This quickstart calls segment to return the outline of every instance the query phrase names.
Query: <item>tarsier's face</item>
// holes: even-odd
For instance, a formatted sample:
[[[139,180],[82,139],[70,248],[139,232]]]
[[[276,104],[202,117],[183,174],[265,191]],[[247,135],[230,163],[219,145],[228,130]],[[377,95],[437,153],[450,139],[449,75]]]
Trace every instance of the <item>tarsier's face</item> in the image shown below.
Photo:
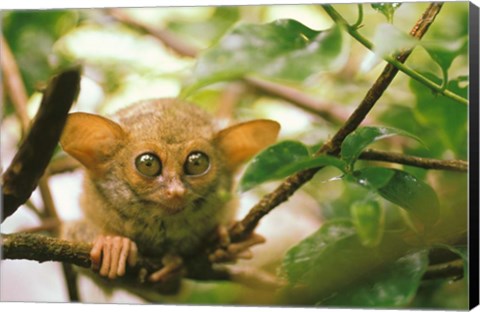
[[[144,203],[156,205],[163,208],[167,214],[174,214],[180,212],[189,204],[209,196],[211,192],[217,191],[219,181],[218,176],[222,174],[222,170],[218,152],[213,148],[212,143],[203,138],[198,138],[169,145],[164,142],[138,142],[127,145],[121,158],[126,162],[122,166],[125,179],[136,196],[143,199]]]
[[[196,106],[173,99],[162,99],[142,102],[119,111],[112,120],[96,115],[81,113],[72,114],[68,119],[61,141],[64,150],[82,163],[93,181],[115,209],[122,210],[124,206],[136,205],[138,209],[160,208],[160,214],[174,215],[184,210],[202,206],[202,201],[224,191],[229,193],[232,174],[246,160],[275,141],[280,127],[278,123],[268,120],[256,120],[236,125],[220,131],[215,130],[211,116]]]

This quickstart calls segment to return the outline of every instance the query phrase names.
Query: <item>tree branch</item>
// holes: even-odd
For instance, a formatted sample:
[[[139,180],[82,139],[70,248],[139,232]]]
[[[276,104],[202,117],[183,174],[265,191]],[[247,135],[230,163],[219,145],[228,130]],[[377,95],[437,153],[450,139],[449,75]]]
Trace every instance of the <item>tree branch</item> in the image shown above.
[[[72,264],[85,268],[91,268],[90,251],[93,245],[90,243],[72,242],[40,234],[24,233],[2,234],[1,246],[3,251],[2,255],[2,259],[16,259],[31,260],[40,262],[51,261],[55,261]],[[244,280],[248,277],[252,281],[264,285],[268,284],[280,286],[279,282],[265,278],[265,273],[257,279],[253,278],[251,273],[247,272],[241,272],[237,270],[231,271],[225,267],[217,267],[213,268],[206,253],[201,252],[196,256],[188,259],[184,259],[184,263],[187,270],[187,278],[199,280]],[[148,274],[156,271],[162,268],[161,258],[147,258],[140,255],[134,268],[127,267],[127,275],[123,278],[127,281],[131,281],[141,284],[147,284],[145,278]]]
[[[17,233],[15,234],[2,234],[2,259],[17,259],[34,260],[39,262],[52,261],[56,261],[70,263],[74,264],[78,266],[88,268],[91,264],[89,253],[92,245],[88,243],[75,243],[43,235],[26,233]]]
[[[21,145],[11,164],[2,177],[2,191],[4,200],[2,220],[14,213],[18,207],[28,199],[37,185],[47,166],[52,156],[64,126],[68,112],[79,91],[80,73],[80,69],[76,68],[65,71],[52,79],[44,93],[42,101],[31,128]]]
[[[426,169],[449,170],[449,171],[468,172],[468,162],[461,160],[441,160],[429,158],[425,158],[413,156],[406,155],[398,153],[386,152],[369,149],[365,151],[361,154],[359,158],[365,160],[369,160],[389,162],[418,167]]]

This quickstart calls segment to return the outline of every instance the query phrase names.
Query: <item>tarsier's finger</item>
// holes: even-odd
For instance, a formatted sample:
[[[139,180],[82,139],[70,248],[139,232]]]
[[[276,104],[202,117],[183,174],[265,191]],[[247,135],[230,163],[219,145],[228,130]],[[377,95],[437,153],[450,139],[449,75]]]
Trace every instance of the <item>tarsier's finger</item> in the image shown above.
[[[136,243],[132,241],[131,240],[129,246],[128,260],[128,264],[132,267],[136,265],[138,257],[138,249]]]
[[[162,260],[164,267],[161,269],[153,273],[149,276],[149,281],[152,282],[158,282],[163,280],[167,277],[172,274],[180,268],[182,267],[183,261],[180,257],[176,256],[165,256]]]
[[[122,238],[121,243],[121,250],[118,262],[117,274],[118,276],[122,276],[126,273],[126,268],[127,260],[130,256],[130,255],[133,245],[137,246],[130,239],[126,238]],[[129,261],[128,265],[132,266],[135,264],[131,265]]]
[[[235,254],[241,253],[241,252],[246,250],[251,247],[258,244],[263,243],[266,241],[264,237],[260,235],[253,233],[249,238],[241,242],[235,243],[230,244],[227,248],[228,252]]]
[[[165,278],[171,271],[172,270],[168,267],[163,267],[163,268],[151,274],[148,279],[149,279],[150,282],[158,282]]]
[[[119,276],[123,276],[125,273],[126,261],[128,256],[130,244],[129,239],[125,238],[122,238],[121,243],[121,250],[119,256],[118,262],[117,273],[115,273]]]
[[[101,266],[99,273],[103,276],[107,276],[110,270],[111,252],[112,246],[111,237],[107,236],[106,236],[104,241],[103,250],[103,258]]]
[[[115,279],[117,276],[117,271],[119,267],[119,264],[120,254],[122,250],[122,237],[116,236],[111,238],[111,251],[110,266],[108,276],[111,279]]]
[[[90,252],[91,266],[92,269],[96,271],[99,270],[101,262],[104,240],[105,239],[101,236],[95,239],[93,243],[93,246]]]
[[[239,259],[244,259],[248,260],[253,258],[253,254],[250,250],[247,250],[243,251],[235,255],[236,258]]]
[[[220,245],[223,246],[227,246],[231,243],[230,238],[230,236],[227,227],[223,225],[219,225],[217,228],[217,232],[219,239]]]
[[[216,251],[209,256],[209,260],[213,263],[215,263],[231,261],[233,262],[233,258],[234,258],[232,254],[222,249],[217,249]]]

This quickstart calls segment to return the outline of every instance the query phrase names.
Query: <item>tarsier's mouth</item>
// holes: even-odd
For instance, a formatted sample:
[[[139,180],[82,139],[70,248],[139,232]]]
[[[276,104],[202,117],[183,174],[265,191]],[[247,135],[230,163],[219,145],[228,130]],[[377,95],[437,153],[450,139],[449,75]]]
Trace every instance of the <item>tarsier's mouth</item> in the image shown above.
[[[167,215],[174,215],[184,210],[187,206],[187,201],[185,200],[177,200],[173,201],[156,199],[143,199],[142,202],[143,204],[146,208],[154,210],[159,211],[159,210]]]
[[[170,206],[162,205],[162,209],[169,215],[174,215],[184,210],[185,209],[185,205],[174,206]]]
[[[178,213],[184,210],[187,206],[187,202],[186,198],[174,198],[172,199],[163,199],[158,201],[157,203],[160,207],[159,208],[169,215],[173,215]]]

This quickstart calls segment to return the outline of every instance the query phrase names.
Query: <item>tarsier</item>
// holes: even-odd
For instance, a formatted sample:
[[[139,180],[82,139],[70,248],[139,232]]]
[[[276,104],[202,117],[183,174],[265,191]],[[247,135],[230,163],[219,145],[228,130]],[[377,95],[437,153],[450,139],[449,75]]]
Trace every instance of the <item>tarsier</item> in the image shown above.
[[[84,213],[84,220],[64,227],[64,238],[77,241],[94,242],[90,254],[93,269],[101,275],[112,279],[124,275],[127,267],[135,264],[138,254],[150,257],[160,257],[165,267],[147,277],[152,282],[159,282],[182,265],[181,258],[190,256],[198,250],[207,238],[233,220],[235,209],[232,203],[233,176],[241,164],[276,140],[280,127],[277,122],[263,119],[246,122],[218,131],[211,116],[196,106],[176,99],[158,99],[139,102],[116,113],[111,119],[87,113],[73,113],[69,115],[60,143],[64,150],[79,161],[85,168],[85,178],[81,206]],[[257,237],[242,245],[230,249],[241,258],[241,253],[262,239]]]

